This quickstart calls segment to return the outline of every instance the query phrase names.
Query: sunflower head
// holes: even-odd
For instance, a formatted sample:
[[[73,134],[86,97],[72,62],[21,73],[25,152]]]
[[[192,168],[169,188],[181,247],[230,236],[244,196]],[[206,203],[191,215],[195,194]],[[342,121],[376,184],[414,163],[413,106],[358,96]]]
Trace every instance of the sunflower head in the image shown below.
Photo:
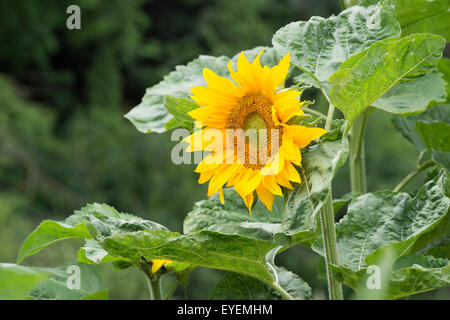
[[[295,166],[301,166],[301,156],[300,149],[306,147],[311,141],[326,133],[324,129],[287,124],[290,118],[304,114],[300,107],[304,104],[299,99],[301,91],[283,89],[284,81],[288,73],[290,56],[289,52],[275,67],[261,66],[260,61],[261,51],[251,64],[242,52],[237,61],[237,70],[233,71],[232,60],[227,64],[232,80],[217,75],[206,67],[202,72],[208,86],[191,87],[192,98],[201,107],[189,112],[190,116],[201,123],[200,129],[184,140],[190,144],[187,151],[205,150],[210,152],[196,168],[196,172],[200,173],[199,184],[209,181],[208,196],[218,192],[223,204],[223,187],[233,187],[243,199],[250,212],[255,193],[268,209],[272,210],[274,195],[282,195],[282,187],[293,189],[292,182],[300,183],[301,179]]]

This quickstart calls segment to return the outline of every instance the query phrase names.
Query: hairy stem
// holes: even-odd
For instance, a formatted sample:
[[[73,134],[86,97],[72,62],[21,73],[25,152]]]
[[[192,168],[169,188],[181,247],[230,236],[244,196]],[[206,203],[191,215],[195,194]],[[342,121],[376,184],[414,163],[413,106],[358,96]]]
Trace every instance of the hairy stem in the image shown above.
[[[322,229],[322,235],[325,251],[325,261],[326,265],[329,295],[331,300],[343,300],[342,286],[334,277],[331,270],[331,264],[338,265],[338,257],[337,246],[334,217],[332,202],[332,193],[330,188],[326,202],[322,208],[320,213],[320,217]],[[335,107],[331,104],[329,106],[325,127],[326,131],[330,129]]]
[[[352,191],[363,194],[367,192],[366,185],[365,159],[364,140],[365,130],[367,119],[367,111],[365,111],[355,120],[351,127],[348,135],[349,141],[349,155],[350,167],[351,187]]]
[[[160,300],[162,299],[161,288],[161,278],[159,277],[155,277],[147,273],[146,274],[148,282],[150,297],[151,300]]]
[[[323,119],[327,119],[327,117],[325,115],[318,111],[311,109],[307,107],[303,107],[302,110],[308,113],[313,114]]]
[[[331,268],[331,264],[338,265],[338,255],[336,241],[336,234],[335,227],[334,216],[331,197],[331,191],[330,189],[327,200],[324,206],[321,210],[320,219],[321,217],[322,234],[325,252],[325,259],[329,292],[329,296],[331,300],[343,300],[342,286],[335,278],[332,272]]]
[[[285,300],[295,300],[292,296],[277,283],[274,282],[270,284],[271,287],[281,294],[282,298]]]
[[[398,192],[402,190],[411,180],[423,171],[433,165],[434,165],[433,161],[429,160],[427,160],[420,165],[413,171],[406,176],[393,190],[393,192]]]

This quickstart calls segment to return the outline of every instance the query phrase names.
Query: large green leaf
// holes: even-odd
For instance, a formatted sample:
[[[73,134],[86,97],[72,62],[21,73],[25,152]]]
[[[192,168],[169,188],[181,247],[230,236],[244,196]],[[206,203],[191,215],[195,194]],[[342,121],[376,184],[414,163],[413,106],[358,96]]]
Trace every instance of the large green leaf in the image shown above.
[[[447,102],[450,102],[450,59],[443,57],[442,57],[439,62],[438,65],[438,71],[442,73],[443,74],[443,78],[446,82],[447,83],[445,88],[447,97]]]
[[[166,229],[165,226],[127,214],[117,212],[115,209],[105,204],[99,204],[95,203],[86,206],[68,218],[64,222],[48,221],[42,222],[38,228],[29,235],[26,239],[20,250],[17,260],[19,264],[26,257],[36,253],[55,242],[72,238],[83,238],[88,239],[92,238],[83,219],[85,215],[89,215],[95,217],[100,220],[105,222],[106,229],[102,231],[112,233],[133,231],[149,229]]]
[[[344,164],[348,155],[348,139],[341,133],[345,129],[345,125],[339,128],[339,135],[335,136],[335,132],[331,132],[323,137],[320,143],[311,146],[302,152],[302,167],[300,168],[302,183],[295,188],[290,194],[287,203],[280,231],[276,233],[275,238],[281,244],[288,245],[299,243],[310,246],[320,233],[320,229],[318,225],[318,213],[326,201],[331,186],[332,180],[338,168]]]
[[[436,234],[446,229],[438,228],[440,223],[446,223],[446,219],[450,206],[450,200],[446,195],[447,174],[443,169],[439,175],[425,184],[413,199],[406,193],[394,193],[390,191],[380,191],[360,196],[351,201],[346,215],[336,224],[337,244],[340,265],[355,271],[360,270],[370,264],[380,260],[387,252],[391,252],[395,259],[415,252],[426,245],[432,238],[430,234],[435,238],[443,235]],[[321,239],[317,239],[312,248],[323,255],[323,245]]]
[[[371,105],[377,108],[395,114],[411,114],[411,113],[425,110],[431,102],[445,102],[447,94],[445,88],[446,83],[443,79],[441,74],[437,72],[432,72],[417,80],[404,82],[403,82],[393,87]]]
[[[21,263],[23,259],[38,252],[48,246],[58,241],[73,238],[91,238],[84,222],[80,222],[75,224],[70,224],[70,218],[69,221],[63,222],[49,221],[51,220],[44,221],[27,237],[20,250],[17,259],[17,263]]]
[[[394,16],[393,7],[381,3],[367,7],[355,6],[342,12],[337,16],[332,16],[327,19],[319,17],[313,17],[308,21],[300,21],[291,23],[277,31],[272,40],[273,45],[278,54],[283,56],[290,51],[292,63],[305,72],[297,79],[304,80],[310,84],[323,89],[328,93],[330,86],[328,80],[330,76],[338,70],[339,66],[351,56],[364,50],[379,40],[391,38],[398,38],[400,34],[400,27]]]
[[[207,85],[203,77],[203,68],[209,68],[220,76],[229,77],[229,73],[227,69],[227,64],[230,59],[226,56],[214,57],[201,55],[196,59],[183,66],[177,66],[175,70],[164,77],[164,80],[154,86],[147,89],[141,103],[125,115],[140,132],[147,133],[152,132],[161,133],[182,125],[179,115],[174,121],[173,115],[181,108],[174,108],[173,104],[169,105],[170,113],[167,109],[167,103],[175,102],[172,100],[164,100],[164,96],[170,96],[174,98],[188,98],[191,93],[190,88],[196,86],[205,86]],[[265,51],[261,57],[261,62],[269,66],[273,66],[277,62],[276,57],[272,48],[265,48]],[[264,47],[259,47],[243,52],[251,62],[256,55]],[[237,56],[232,58],[233,60],[237,60]],[[193,104],[188,107],[193,109]],[[185,106],[181,109],[186,110]]]
[[[426,149],[426,146],[420,136],[415,127],[417,122],[422,122],[431,123],[441,121],[443,121],[450,125],[450,105],[440,105],[436,106],[429,107],[425,112],[419,114],[406,117],[398,116],[393,116],[392,121],[397,130],[399,130],[406,139],[407,139],[413,144],[420,150]]]
[[[217,300],[277,300],[283,298],[280,294],[270,286],[250,277],[240,274],[232,272],[228,272],[219,282],[211,295],[210,299]],[[283,268],[277,267],[276,268],[279,285],[293,297],[298,300],[311,299],[311,288],[306,282],[291,272]]]
[[[378,299],[396,299],[444,287],[450,286],[450,262],[446,259],[438,259],[431,256],[424,256],[414,255],[400,258],[393,266],[392,270],[388,274],[387,281],[383,283],[380,289],[368,289],[366,283],[370,274],[366,268],[356,271],[343,267],[332,265],[332,269],[336,279],[354,289],[357,293],[359,298],[366,297],[370,297],[370,291],[380,291],[380,293],[375,292]]]
[[[450,105],[440,105],[430,107],[424,112],[418,115],[407,117],[393,117],[394,126],[410,141],[420,150],[427,150],[430,157],[433,161],[440,164],[449,170],[450,166],[450,142],[449,131],[450,123]]]
[[[156,230],[152,231],[147,230],[138,232],[120,233],[105,237],[100,236],[98,240],[104,249],[110,253],[121,256],[133,261],[139,261],[142,257],[146,259],[168,259],[173,261],[186,263],[196,266],[201,266],[237,272],[254,277],[270,284],[273,280],[266,263],[266,255],[277,246],[272,242],[247,238],[241,236],[224,234],[213,231],[206,230],[184,235],[168,231]],[[99,227],[98,220],[96,227]]]
[[[105,288],[98,270],[94,267],[79,263],[63,267],[53,268],[28,267],[12,264],[0,264],[0,299],[33,299],[46,300],[50,299],[65,300],[75,300],[108,299],[108,292]]]
[[[416,84],[410,84],[395,88],[396,85],[401,85],[407,81],[427,81],[425,75],[435,70],[446,41],[440,36],[429,34],[414,34],[399,40],[391,39],[381,41],[376,43],[366,50],[351,57],[340,66],[339,71],[332,75],[329,79],[332,85],[330,96],[332,103],[342,111],[349,122],[354,121],[358,115],[371,105],[378,106],[375,102],[386,94],[387,99],[393,102],[393,95],[412,90]],[[391,112],[400,113],[411,113],[425,110],[427,105],[422,102],[439,99],[439,97],[429,97],[419,104],[414,101],[411,97],[409,110],[404,102],[398,107],[392,105],[387,109],[384,103],[379,104]],[[445,85],[442,81],[434,85]]]
[[[0,300],[13,300],[24,299],[30,291],[32,289],[46,278],[50,276],[50,273],[35,268],[20,266],[20,265],[5,263],[0,263]]]
[[[274,233],[280,228],[284,207],[284,200],[276,195],[272,212],[269,212],[259,200],[252,209],[252,215],[249,214],[248,209],[240,196],[232,189],[225,189],[224,192],[225,203],[222,205],[217,195],[211,197],[196,203],[193,209],[184,220],[184,233],[186,234],[206,229],[229,234],[236,234],[251,238],[272,241]]]
[[[88,299],[103,300],[108,299],[108,292],[105,288],[99,272],[96,267],[80,263],[57,268],[38,268],[41,270],[49,272],[51,276],[40,283],[28,293],[33,299],[46,300],[50,299],[63,300],[73,300]],[[74,277],[78,278],[73,282]]]
[[[396,0],[396,8],[395,13],[402,29],[402,35],[408,35],[414,33],[426,32],[431,33],[438,34],[446,38],[447,42],[450,41],[450,0]]]

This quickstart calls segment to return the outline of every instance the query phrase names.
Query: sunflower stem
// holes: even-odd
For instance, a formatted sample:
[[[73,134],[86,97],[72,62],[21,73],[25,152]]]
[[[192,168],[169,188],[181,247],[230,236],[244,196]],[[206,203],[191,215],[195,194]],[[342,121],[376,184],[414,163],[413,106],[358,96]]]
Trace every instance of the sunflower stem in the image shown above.
[[[328,192],[328,196],[324,205],[321,209],[320,216],[322,231],[322,235],[325,253],[325,260],[327,275],[329,294],[329,298],[332,300],[342,300],[343,298],[342,286],[335,278],[331,269],[331,264],[338,265],[338,256],[336,236],[334,217],[332,202],[332,193],[331,188]],[[325,130],[330,130],[335,108],[330,102],[327,116],[327,120],[325,126]]]
[[[147,278],[148,282],[150,297],[151,300],[160,300],[162,299],[161,288],[161,277],[155,277],[146,273]]]
[[[367,120],[367,111],[365,111],[355,120],[350,129],[348,134],[349,142],[349,156],[350,168],[351,188],[352,192],[356,192],[362,194],[367,193],[366,182],[365,157],[364,142],[365,129]]]

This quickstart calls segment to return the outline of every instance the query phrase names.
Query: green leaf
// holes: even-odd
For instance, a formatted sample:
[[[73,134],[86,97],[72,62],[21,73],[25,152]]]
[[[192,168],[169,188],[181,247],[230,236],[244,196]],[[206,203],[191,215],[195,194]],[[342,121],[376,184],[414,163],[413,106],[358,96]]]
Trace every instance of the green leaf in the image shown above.
[[[54,299],[59,300],[76,300],[85,299],[104,300],[108,298],[108,292],[104,286],[99,272],[95,266],[79,263],[57,268],[39,268],[39,269],[50,273],[51,277],[38,284],[35,288],[31,290],[29,294],[32,298],[42,300]],[[79,279],[79,283],[75,279]],[[79,284],[79,288],[76,286]]]
[[[440,164],[448,170],[450,167],[450,141],[449,136],[450,128],[450,106],[448,105],[431,106],[423,113],[409,117],[393,117],[394,126],[410,141],[420,150],[428,150],[428,154],[433,161]]]
[[[333,200],[333,212],[336,214],[339,209],[341,208],[350,201],[361,194],[357,193],[359,192],[349,192],[340,198],[334,199]]]
[[[121,213],[112,207],[105,204],[94,203],[88,205],[75,213],[90,223],[87,226],[89,231],[93,237],[103,236],[103,237],[112,235],[118,233],[123,233],[147,230],[167,230],[166,226],[126,213]]]
[[[423,76],[435,70],[446,41],[440,36],[428,34],[414,34],[399,40],[390,39],[377,42],[368,49],[351,57],[340,66],[339,71],[332,75],[329,79],[332,85],[330,96],[332,103],[342,111],[349,122],[353,122],[360,113],[373,104],[380,98],[387,94],[387,99],[392,102],[394,93],[403,93],[406,89],[410,90],[413,84],[404,85],[399,89],[394,86],[410,81],[425,81]],[[391,106],[388,110],[399,113],[422,111],[426,106],[416,104],[412,99],[409,111],[403,102],[398,110]],[[435,96],[432,100],[439,98]]]
[[[300,21],[291,23],[277,31],[272,40],[273,45],[280,57],[290,52],[292,64],[305,72],[296,80],[305,80],[307,83],[323,89],[328,93],[330,86],[329,77],[338,70],[339,66],[351,56],[364,50],[376,42],[387,38],[398,38],[400,34],[400,27],[394,16],[393,10],[391,6],[382,3],[366,7],[354,6],[342,12],[337,16],[332,16],[327,19],[320,17],[312,17],[308,22]],[[380,21],[379,27],[371,23]]]
[[[213,300],[278,300],[283,297],[274,289],[268,285],[251,277],[229,271],[218,283],[210,297]],[[283,268],[276,267],[277,275],[280,286],[294,298],[298,300],[311,299],[311,289],[309,285],[295,274]]]
[[[344,164],[348,155],[348,139],[341,133],[345,129],[345,125],[340,128],[340,134],[337,138],[333,131],[329,133],[334,140],[328,140],[329,134],[325,135],[321,142],[310,147],[302,152],[302,167],[300,168],[302,183],[295,188],[290,194],[287,202],[285,215],[284,215],[280,231],[275,235],[275,239],[281,244],[288,245],[299,243],[310,246],[320,233],[318,223],[318,213],[324,204],[331,186],[332,180],[338,168]]]
[[[404,82],[394,86],[371,105],[385,111],[396,114],[409,114],[424,111],[430,103],[441,102],[445,102],[447,94],[445,90],[445,82],[442,78],[441,74],[437,72],[432,72],[417,80]]]
[[[17,263],[21,263],[23,259],[36,253],[48,246],[58,241],[73,238],[89,238],[91,237],[84,222],[80,222],[76,224],[70,224],[70,218],[64,222],[59,222],[47,220],[42,222],[25,240],[19,252],[17,259]]]
[[[42,222],[35,231],[32,232],[26,239],[19,252],[17,260],[19,264],[25,258],[36,253],[55,242],[72,238],[78,238],[91,239],[92,237],[83,219],[86,216],[91,216],[98,220],[106,221],[104,232],[108,234],[149,229],[158,229],[167,230],[164,226],[135,216],[118,212],[113,208],[105,204],[90,204],[78,211],[63,222],[50,221],[50,220]],[[85,259],[83,262],[87,262]]]
[[[418,121],[415,125],[416,130],[419,134],[427,149],[448,152],[450,152],[450,124],[442,121],[424,122]]]
[[[164,104],[166,107],[168,112],[173,115],[175,120],[177,124],[176,127],[182,127],[187,129],[191,132],[195,131],[194,130],[194,119],[190,117],[187,113],[199,107],[196,103],[191,100],[184,98],[177,98],[166,95],[165,98]]]
[[[439,60],[438,67],[438,71],[442,73],[443,75],[443,79],[445,80],[446,84],[445,91],[446,89],[447,102],[450,102],[450,59],[443,57]]]
[[[163,98],[168,95],[174,98],[183,98],[188,99],[191,93],[190,88],[196,86],[205,86],[207,85],[203,77],[203,68],[209,68],[220,76],[229,77],[229,73],[227,67],[227,63],[231,59],[225,56],[215,57],[202,55],[183,66],[177,66],[175,70],[164,77],[164,80],[154,86],[147,89],[141,103],[125,115],[140,132],[147,133],[152,132],[161,133],[181,125],[178,120],[174,120],[172,113],[175,110],[172,104],[170,107],[172,112],[168,111]],[[261,62],[272,67],[276,62],[276,58],[272,48],[267,48],[261,57]],[[264,47],[258,47],[243,53],[250,59],[254,59],[255,55]],[[238,60],[235,56],[232,60]],[[180,118],[178,113],[178,119]]]
[[[51,275],[47,272],[30,267],[26,267],[14,264],[4,263],[0,263],[0,300],[13,300],[24,299],[30,291],[32,289],[46,278]]]
[[[450,285],[450,262],[446,259],[438,259],[431,256],[424,256],[414,255],[400,258],[394,265],[387,282],[380,288],[381,294],[380,299],[396,299],[440,288],[446,287]],[[366,268],[356,271],[343,267],[332,265],[332,269],[337,280],[349,286],[362,296],[367,294],[367,288],[366,284],[369,274]]]
[[[400,131],[406,139],[407,139],[420,150],[427,149],[422,139],[417,131],[415,126],[417,122],[424,122],[431,123],[437,121],[443,121],[450,125],[450,105],[439,105],[437,106],[433,106],[429,108],[424,112],[420,114],[406,117],[396,116],[392,117],[392,121],[396,129]]]
[[[48,268],[28,267],[12,264],[1,263],[0,266],[0,299],[46,299],[69,300],[90,299],[103,300],[108,298],[108,292],[103,285],[99,272],[95,267],[79,263],[57,268]],[[80,280],[78,284],[77,282],[74,277]],[[76,287],[79,283],[79,288]]]
[[[225,189],[224,192],[225,203],[222,205],[217,195],[210,197],[206,200],[203,200],[196,203],[193,210],[187,216],[184,221],[184,234],[196,232],[204,229],[216,231],[221,233],[242,235],[246,237],[263,240],[272,241],[274,233],[280,228],[284,206],[284,200],[276,195],[272,212],[269,212],[259,200],[252,209],[252,215],[249,214],[248,209],[239,195],[232,189]]]
[[[265,260],[266,255],[278,245],[271,242],[253,239],[235,235],[229,235],[207,230],[184,235],[168,231],[156,230],[152,231],[148,230],[138,232],[118,233],[111,236],[98,238],[99,242],[107,252],[118,255],[133,261],[140,261],[141,257],[147,259],[167,259],[178,262],[182,262],[197,266],[201,266],[236,272],[248,275],[269,283],[273,281]]]
[[[450,40],[450,11],[447,9],[450,8],[450,0],[396,0],[396,8],[395,12],[402,29],[402,35],[407,35],[415,33],[426,32],[440,35],[446,38],[448,43]]]
[[[390,191],[380,191],[360,196],[351,201],[346,215],[336,224],[337,244],[340,265],[356,271],[360,270],[366,266],[380,260],[389,251],[397,258],[414,253],[426,245],[432,239],[428,236],[432,233],[433,237],[443,236],[436,233],[443,232],[443,228],[438,228],[440,223],[444,223],[450,207],[450,200],[446,195],[447,173],[442,169],[440,174],[421,188],[413,199],[406,193],[394,193]],[[314,250],[323,255],[323,245],[321,239],[317,239],[313,246]]]
[[[129,262],[129,261],[120,257],[112,256],[99,245],[97,241],[90,239],[88,239],[83,247],[80,248],[77,254],[78,256],[78,261],[82,263],[89,264],[98,264],[110,262]]]

